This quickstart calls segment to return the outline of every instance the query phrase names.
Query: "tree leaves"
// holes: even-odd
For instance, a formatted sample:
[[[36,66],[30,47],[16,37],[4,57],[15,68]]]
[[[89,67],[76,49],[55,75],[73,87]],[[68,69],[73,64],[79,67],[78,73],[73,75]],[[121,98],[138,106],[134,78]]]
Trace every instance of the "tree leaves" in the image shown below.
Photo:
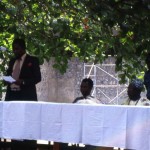
[[[6,0],[2,0],[0,4],[1,13],[0,14],[0,40],[1,38],[0,46],[5,46],[11,49],[11,43],[14,37],[22,37],[26,39],[28,52],[39,57],[41,63],[43,63],[45,59],[48,60],[55,56],[55,63],[54,67],[64,73],[67,68],[69,57],[77,57],[84,61],[91,61],[97,63],[101,63],[110,55],[116,57],[116,71],[121,71],[120,81],[123,82],[135,75],[142,75],[139,73],[145,69],[145,64],[143,62],[147,53],[148,53],[150,46],[150,40],[149,36],[150,32],[150,13],[149,2],[145,0],[124,1],[122,0],[79,0],[69,0],[59,1],[43,0],[39,1],[35,0],[12,0],[8,2]],[[0,54],[0,58],[3,59],[3,58]]]

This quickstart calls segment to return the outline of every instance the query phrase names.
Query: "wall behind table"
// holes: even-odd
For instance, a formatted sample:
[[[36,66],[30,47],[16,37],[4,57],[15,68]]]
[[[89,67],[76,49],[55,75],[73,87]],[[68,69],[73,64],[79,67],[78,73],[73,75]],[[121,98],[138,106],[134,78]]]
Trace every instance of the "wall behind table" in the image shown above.
[[[84,67],[84,63],[79,62],[79,60],[75,58],[74,58],[68,62],[69,66],[65,74],[61,74],[55,69],[53,67],[54,62],[52,58],[49,62],[46,62],[41,66],[42,80],[37,86],[38,100],[40,101],[59,102],[71,103],[75,98],[76,97],[80,95],[79,86],[83,77],[84,77],[84,70],[83,72]]]
[[[92,64],[93,63],[87,63],[85,64],[77,59],[78,58],[73,58],[68,62],[69,66],[65,74],[64,75],[60,74],[57,70],[52,67],[54,63],[53,59],[52,58],[49,62],[45,62],[41,67],[42,77],[42,82],[40,82],[37,86],[38,96],[38,100],[41,101],[60,102],[71,103],[76,97],[81,96],[80,91],[80,84],[83,78],[87,76],[91,70],[91,76],[89,76],[93,79],[94,83],[94,96],[101,100],[104,103],[116,104],[120,103],[125,99],[126,95],[126,91],[127,85],[119,85],[118,82],[118,76],[116,72],[115,71],[115,59],[111,57],[110,57],[102,64],[97,64],[91,69],[91,68]]]

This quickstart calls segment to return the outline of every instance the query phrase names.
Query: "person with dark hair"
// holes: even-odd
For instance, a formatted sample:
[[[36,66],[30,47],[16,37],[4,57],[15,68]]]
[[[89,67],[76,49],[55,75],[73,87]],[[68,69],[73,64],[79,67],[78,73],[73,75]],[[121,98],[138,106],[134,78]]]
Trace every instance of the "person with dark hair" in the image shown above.
[[[82,94],[82,96],[81,97],[77,97],[73,102],[74,103],[83,103],[88,104],[101,103],[101,102],[92,96],[91,97],[91,92],[93,88],[93,82],[90,78],[87,78],[83,79],[80,86],[80,90]]]
[[[139,105],[149,105],[149,104],[146,98],[141,97],[141,93],[144,87],[143,81],[139,79],[133,79],[130,83],[128,87],[127,93],[128,95],[128,99],[122,104],[125,105],[136,105],[134,106]]]
[[[128,96],[127,100],[122,103],[122,105],[125,105],[138,106],[136,105],[141,106],[148,106],[150,105],[149,101],[145,98],[141,96],[141,93],[144,88],[144,85],[142,80],[138,79],[134,79],[129,83],[127,91]],[[131,150],[129,149],[123,149],[126,150]]]
[[[11,76],[16,80],[12,83],[4,81],[7,85],[7,89],[5,99],[5,101],[37,101],[37,95],[36,88],[36,84],[40,82],[41,80],[41,75],[38,57],[32,56],[26,53],[26,45],[24,40],[22,39],[14,39],[13,44],[12,42],[12,47],[14,55],[14,58],[10,59],[10,60],[7,71],[7,76]],[[21,141],[17,140],[12,140],[12,145],[11,150],[36,150],[36,141],[32,140],[25,140]]]
[[[40,82],[41,80],[41,74],[40,70],[39,61],[37,57],[31,56],[30,55],[26,53],[26,48],[25,41],[22,39],[14,39],[12,46],[13,52],[15,57],[10,60],[7,71],[7,76],[12,76],[15,80],[15,82],[11,83],[7,82],[7,89],[6,94],[5,101],[11,101],[16,100],[23,101],[21,100],[30,101],[37,101],[36,84]]]
[[[82,96],[81,97],[77,97],[73,102],[73,103],[82,104],[89,104],[87,105],[92,104],[102,104],[101,101],[95,98],[91,95],[91,92],[93,88],[93,83],[92,79],[88,78],[84,78],[81,83],[80,87],[80,91],[82,94]],[[113,150],[113,148],[111,147],[103,147],[101,146],[99,147],[91,145],[85,145],[85,147],[81,149],[86,150],[96,150],[98,149],[101,150],[99,149],[104,150]],[[78,147],[77,148],[78,150]]]
[[[148,70],[145,72],[144,77],[144,84],[146,88],[147,92],[146,95],[148,100],[149,99],[150,101],[150,54],[148,54],[146,59],[146,63]]]

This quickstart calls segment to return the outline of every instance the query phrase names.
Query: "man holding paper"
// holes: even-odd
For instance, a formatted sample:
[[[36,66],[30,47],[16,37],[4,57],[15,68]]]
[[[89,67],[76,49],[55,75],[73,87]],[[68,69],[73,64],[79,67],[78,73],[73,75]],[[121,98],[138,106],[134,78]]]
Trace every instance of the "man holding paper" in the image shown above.
[[[7,89],[6,94],[5,101],[37,101],[36,84],[41,81],[41,74],[40,69],[39,62],[37,58],[26,53],[26,48],[25,41],[22,39],[15,39],[12,44],[12,47],[14,54],[15,57],[10,60],[8,67],[6,76],[3,77],[4,80],[7,85]],[[36,141],[34,140],[25,140],[21,141],[17,139],[18,140],[13,139],[12,142],[11,150],[36,150]]]
[[[6,94],[5,101],[10,101],[17,100],[24,101],[22,100],[29,101],[37,101],[36,84],[41,81],[41,75],[39,63],[38,58],[37,58],[26,53],[26,48],[25,41],[22,39],[15,39],[12,44],[12,47],[14,54],[15,57],[10,60],[7,71],[7,76],[3,76],[5,77],[3,78],[7,84],[7,89]],[[14,78],[14,83],[13,81]]]

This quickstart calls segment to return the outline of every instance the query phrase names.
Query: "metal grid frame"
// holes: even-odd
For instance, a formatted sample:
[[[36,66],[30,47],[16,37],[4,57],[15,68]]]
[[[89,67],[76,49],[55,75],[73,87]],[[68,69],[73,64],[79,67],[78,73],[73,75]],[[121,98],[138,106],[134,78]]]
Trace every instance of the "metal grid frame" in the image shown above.
[[[122,85],[120,84],[119,83],[118,73],[115,73],[116,77],[108,72],[101,67],[108,66],[109,67],[114,66],[115,68],[115,64],[93,64],[95,63],[90,64],[84,63],[84,77],[90,78],[89,77],[93,79],[94,85],[93,91],[92,92],[92,96],[93,94],[96,98],[97,96],[96,90],[98,89],[101,93],[107,100],[103,101],[103,103],[114,104],[119,104],[121,100],[120,101],[120,97],[123,95],[126,95],[126,90],[127,84]],[[117,85],[116,83],[116,85],[110,85],[98,84],[97,79],[97,73],[99,69],[101,71],[115,80],[116,80]],[[116,87],[116,92],[117,94],[112,98],[108,95],[104,93],[101,89],[101,88],[105,88],[104,87],[109,89],[111,87]],[[120,92],[120,88],[122,87],[126,88]],[[88,69],[90,66],[89,72],[88,70],[88,74],[86,71],[88,66]]]

